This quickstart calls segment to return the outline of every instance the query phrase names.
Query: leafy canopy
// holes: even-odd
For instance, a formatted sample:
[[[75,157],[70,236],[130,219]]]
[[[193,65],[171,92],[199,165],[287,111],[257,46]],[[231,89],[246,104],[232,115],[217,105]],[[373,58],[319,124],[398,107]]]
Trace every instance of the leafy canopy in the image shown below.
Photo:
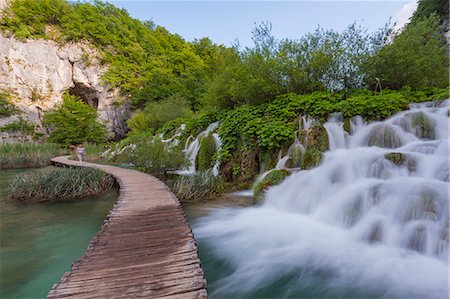
[[[63,101],[60,106],[45,113],[43,123],[50,130],[50,134],[48,141],[64,145],[79,144],[85,142],[91,142],[96,143],[105,141],[106,135],[106,129],[105,125],[98,121],[96,110],[75,96],[65,93],[63,96]]]

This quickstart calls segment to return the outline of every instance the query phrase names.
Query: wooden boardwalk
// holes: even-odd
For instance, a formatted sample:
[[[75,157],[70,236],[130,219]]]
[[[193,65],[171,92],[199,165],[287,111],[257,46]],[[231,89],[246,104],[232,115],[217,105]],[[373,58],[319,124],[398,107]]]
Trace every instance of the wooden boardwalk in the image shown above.
[[[52,287],[46,298],[195,298],[207,298],[206,283],[197,252],[197,247],[191,231],[178,200],[164,183],[152,176],[138,171],[91,163],[81,163],[70,160],[66,157],[57,157],[51,160],[57,165],[83,166],[99,168],[114,176],[120,186],[120,196],[104,223],[101,229],[91,241],[84,256],[74,263],[70,272],[65,273],[59,282]]]

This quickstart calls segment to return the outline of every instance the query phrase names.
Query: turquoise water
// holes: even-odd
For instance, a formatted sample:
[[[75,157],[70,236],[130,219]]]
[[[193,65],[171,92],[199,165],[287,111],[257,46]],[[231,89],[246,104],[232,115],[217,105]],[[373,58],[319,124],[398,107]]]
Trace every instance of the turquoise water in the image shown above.
[[[118,195],[118,189],[112,189],[96,197],[75,201],[55,203],[43,203],[23,204],[0,199],[0,298],[44,298],[54,283],[58,282],[64,272],[69,271],[72,263],[83,255],[91,238],[96,234],[108,213],[117,199]],[[4,192],[10,180],[14,179],[16,174],[23,174],[32,171],[43,171],[34,169],[28,170],[0,170],[0,190]]]

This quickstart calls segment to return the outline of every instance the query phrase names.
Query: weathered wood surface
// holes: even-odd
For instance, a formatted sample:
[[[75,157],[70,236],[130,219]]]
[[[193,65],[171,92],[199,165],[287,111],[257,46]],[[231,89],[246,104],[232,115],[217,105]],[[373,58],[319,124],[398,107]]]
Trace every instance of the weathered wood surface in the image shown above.
[[[152,298],[207,298],[206,283],[197,252],[197,247],[191,231],[178,200],[163,182],[150,175],[136,171],[107,165],[73,161],[65,157],[58,157],[51,160],[56,165],[82,166],[99,168],[114,176],[120,186],[120,196],[104,223],[101,229],[91,241],[84,256],[74,263],[70,272],[65,273],[59,282],[52,287],[46,298],[135,298],[139,297]]]

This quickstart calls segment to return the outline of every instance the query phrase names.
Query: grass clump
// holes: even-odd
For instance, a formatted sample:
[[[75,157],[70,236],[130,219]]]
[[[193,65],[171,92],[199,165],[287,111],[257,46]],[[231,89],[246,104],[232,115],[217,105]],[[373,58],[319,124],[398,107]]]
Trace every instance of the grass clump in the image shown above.
[[[34,201],[38,202],[47,201],[62,201],[96,195],[105,190],[113,186],[114,180],[111,176],[100,170],[91,168],[61,168],[53,171],[39,173],[35,173],[17,176],[17,179],[10,184],[7,198],[20,201]]]
[[[210,198],[223,192],[224,188],[223,182],[210,171],[196,173],[188,176],[182,176],[178,177],[173,186],[172,189],[175,194],[181,201],[186,202],[191,202],[200,200]]]
[[[56,156],[65,154],[65,150],[58,145],[50,143],[16,143],[12,144],[6,143],[0,143],[0,169],[24,168],[39,167],[50,165],[50,159]]]
[[[277,170],[273,170],[269,173],[260,181],[253,187],[253,197],[254,201],[258,201],[262,198],[265,191],[270,187],[278,184],[286,178],[289,174],[290,173],[286,170],[281,170],[275,169]]]

